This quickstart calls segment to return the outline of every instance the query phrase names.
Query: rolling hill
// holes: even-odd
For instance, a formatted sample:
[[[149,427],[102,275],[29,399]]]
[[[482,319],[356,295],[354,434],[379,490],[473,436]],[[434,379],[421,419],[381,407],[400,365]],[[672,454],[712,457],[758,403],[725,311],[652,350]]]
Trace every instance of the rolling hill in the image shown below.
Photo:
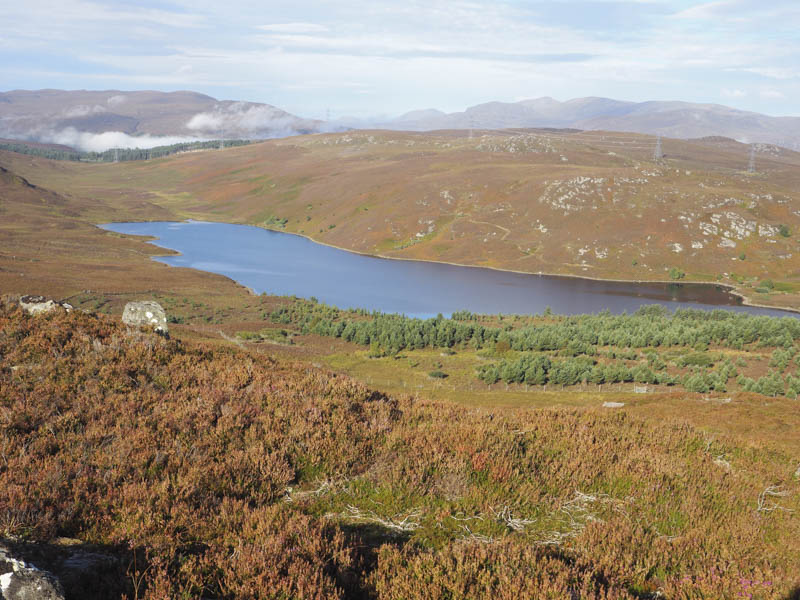
[[[108,90],[104,91],[16,90],[0,93],[0,137],[80,145],[81,139],[78,134],[100,134],[113,132],[133,136],[224,138],[267,138],[318,131],[322,122],[300,118],[268,104],[232,101],[219,101],[207,95],[186,91],[173,92]]]

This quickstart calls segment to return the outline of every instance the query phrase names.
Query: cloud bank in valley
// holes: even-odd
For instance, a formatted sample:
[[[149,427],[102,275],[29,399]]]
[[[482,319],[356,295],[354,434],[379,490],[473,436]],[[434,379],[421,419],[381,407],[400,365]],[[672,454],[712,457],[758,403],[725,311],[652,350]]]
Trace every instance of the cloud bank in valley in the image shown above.
[[[95,114],[107,112],[107,110],[104,106],[98,105],[78,105],[65,109],[62,113],[64,117],[69,118],[83,117]]]
[[[45,90],[41,92],[11,92],[0,95],[0,137],[63,145],[84,151],[102,152],[114,148],[131,148],[146,149],[170,144],[217,139],[261,139],[283,137],[319,131],[323,124],[319,121],[300,118],[274,106],[248,102],[218,101],[213,98],[190,92],[180,92],[176,95],[145,91],[122,94],[111,92]]]
[[[190,130],[206,136],[227,138],[236,137],[256,137],[260,138],[283,137],[308,132],[310,128],[302,128],[302,122],[292,115],[269,105],[256,105],[244,102],[236,102],[226,105],[219,105],[212,111],[203,112],[196,114],[187,122],[186,127]]]
[[[115,148],[129,148],[148,149],[156,147],[180,143],[186,143],[207,140],[201,136],[165,136],[143,135],[134,136],[118,131],[112,131],[96,133],[81,131],[71,127],[57,130],[51,129],[39,129],[20,132],[19,130],[4,131],[0,127],[0,137],[25,141],[30,141],[68,146],[84,152],[102,152]]]
[[[177,136],[156,136],[146,135],[134,136],[118,131],[111,131],[100,133],[93,133],[82,131],[72,128],[67,128],[59,131],[40,134],[37,141],[66,145],[87,152],[102,152],[115,148],[127,148],[148,149],[160,146],[199,141],[206,139],[199,137]]]

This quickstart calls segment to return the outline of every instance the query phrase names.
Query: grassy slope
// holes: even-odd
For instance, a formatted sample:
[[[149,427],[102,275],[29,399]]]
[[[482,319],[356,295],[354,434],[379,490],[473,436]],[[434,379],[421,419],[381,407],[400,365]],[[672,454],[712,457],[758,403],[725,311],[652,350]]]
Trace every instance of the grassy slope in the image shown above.
[[[747,146],[733,142],[664,140],[665,161],[652,162],[653,138],[635,134],[586,133],[578,134],[492,132],[471,140],[462,133],[413,134],[398,132],[363,132],[299,137],[218,152],[206,152],[155,161],[113,165],[74,165],[3,154],[0,162],[47,188],[102,200],[117,208],[150,202],[155,208],[139,218],[163,219],[162,208],[177,216],[250,223],[293,231],[336,246],[381,255],[483,265],[532,272],[552,272],[604,278],[667,279],[670,266],[684,269],[688,279],[735,284],[756,303],[800,307],[800,255],[796,252],[800,217],[794,213],[800,181],[800,154],[780,149],[766,149],[757,155],[758,174],[746,174]],[[756,293],[757,282],[767,277],[782,283],[776,293]],[[788,226],[792,237],[784,238],[775,230],[781,224]]]
[[[584,409],[470,409],[374,393],[359,383],[318,369],[242,351],[172,343],[151,334],[130,333],[109,318],[78,313],[31,318],[8,306],[0,307],[0,429],[5,464],[0,469],[0,523],[3,535],[54,544],[65,535],[117,555],[123,568],[93,593],[113,598],[139,584],[138,597],[246,598],[261,589],[266,597],[349,598],[520,597],[647,598],[660,591],[668,598],[751,597],[796,598],[799,524],[791,511],[800,509],[794,461],[785,452],[739,444],[733,438],[715,437],[669,418],[662,422]],[[136,554],[139,576],[121,577]],[[779,495],[763,496],[770,485]]]
[[[34,185],[3,169],[0,173],[0,292],[19,294],[37,294],[68,299],[74,303],[89,302],[87,308],[119,312],[129,299],[169,294],[179,298],[189,297],[203,304],[193,307],[196,313],[236,309],[246,319],[249,295],[243,287],[224,277],[186,269],[172,269],[150,260],[151,256],[165,252],[136,238],[103,231],[91,224],[119,218],[174,218],[173,214],[144,200],[112,206],[107,201],[60,195]]]

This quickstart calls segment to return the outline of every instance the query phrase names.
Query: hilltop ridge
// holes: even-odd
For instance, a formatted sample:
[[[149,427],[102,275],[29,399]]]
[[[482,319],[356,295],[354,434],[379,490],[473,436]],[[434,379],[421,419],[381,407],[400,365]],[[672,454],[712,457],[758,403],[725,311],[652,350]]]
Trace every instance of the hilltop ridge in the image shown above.
[[[543,97],[512,102],[488,102],[472,106],[461,112],[446,113],[433,109],[411,112],[382,125],[390,129],[425,131],[448,129],[480,129],[535,128],[549,127],[631,132],[688,139],[715,135],[731,137],[746,143],[760,142],[774,144],[796,150],[800,149],[800,117],[774,117],[715,104],[674,101],[655,101],[635,102],[596,97],[577,98],[561,102],[549,97]]]
[[[83,90],[14,90],[0,93],[0,137],[61,144],[85,150],[98,150],[88,144],[115,144],[119,147],[133,146],[146,140],[136,140],[137,135],[163,138],[194,138],[205,139],[266,138],[320,131],[322,121],[300,118],[270,104],[215,99],[210,96],[190,91],[164,92],[157,91]],[[108,139],[93,137],[106,134]]]

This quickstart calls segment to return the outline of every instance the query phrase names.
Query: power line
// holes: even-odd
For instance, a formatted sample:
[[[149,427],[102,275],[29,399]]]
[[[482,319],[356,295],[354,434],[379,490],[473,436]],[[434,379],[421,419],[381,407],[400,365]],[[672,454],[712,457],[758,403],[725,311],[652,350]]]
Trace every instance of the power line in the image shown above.
[[[755,153],[755,145],[751,143],[750,147],[750,151],[748,167],[748,173],[753,174],[756,172]]]

